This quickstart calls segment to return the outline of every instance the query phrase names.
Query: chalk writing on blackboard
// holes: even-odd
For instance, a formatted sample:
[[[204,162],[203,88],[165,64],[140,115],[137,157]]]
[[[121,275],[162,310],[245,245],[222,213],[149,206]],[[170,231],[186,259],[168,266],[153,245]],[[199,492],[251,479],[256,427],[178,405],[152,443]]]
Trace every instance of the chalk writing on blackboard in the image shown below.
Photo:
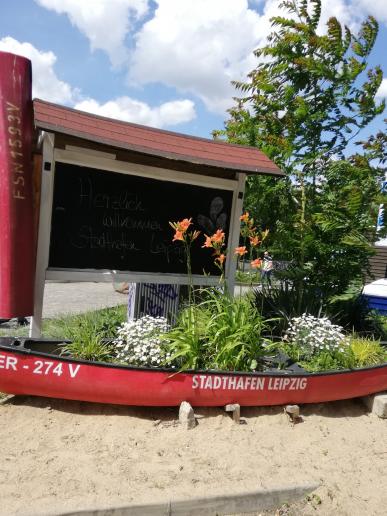
[[[93,183],[90,177],[79,178],[79,185],[80,189],[79,196],[79,203],[81,207],[86,207],[92,210],[98,209],[115,210],[120,210],[134,212],[144,212],[145,210],[142,204],[142,201],[136,193],[131,193],[126,190],[112,195],[98,191],[94,188]]]
[[[220,228],[227,233],[232,203],[232,192],[224,190],[106,171],[57,162],[55,167],[54,190],[50,247],[49,268],[99,269],[111,269],[119,271],[183,274],[187,272],[183,245],[172,243],[173,234],[168,222],[192,217],[196,229],[209,234]],[[204,272],[219,276],[219,271],[214,265],[212,256],[201,249],[203,239],[199,237],[192,247],[192,273],[200,275]]]

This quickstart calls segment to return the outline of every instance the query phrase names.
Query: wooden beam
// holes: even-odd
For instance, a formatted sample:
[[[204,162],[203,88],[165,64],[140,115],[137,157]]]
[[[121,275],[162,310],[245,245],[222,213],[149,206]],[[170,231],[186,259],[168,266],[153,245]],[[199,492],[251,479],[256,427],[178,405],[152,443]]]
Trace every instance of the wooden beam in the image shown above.
[[[44,134],[43,147],[42,172],[39,221],[38,238],[36,268],[35,280],[34,303],[34,312],[30,326],[29,336],[36,338],[41,336],[41,326],[43,306],[43,302],[46,270],[48,266],[51,226],[54,178],[54,135],[49,133]]]

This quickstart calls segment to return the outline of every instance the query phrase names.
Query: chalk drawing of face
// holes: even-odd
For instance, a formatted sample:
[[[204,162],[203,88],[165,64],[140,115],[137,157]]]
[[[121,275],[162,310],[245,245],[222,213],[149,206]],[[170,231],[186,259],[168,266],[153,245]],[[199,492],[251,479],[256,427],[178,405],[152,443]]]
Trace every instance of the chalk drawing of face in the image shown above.
[[[227,214],[222,211],[224,207],[224,200],[220,197],[216,197],[211,201],[209,213],[209,217],[203,214],[199,214],[197,219],[198,223],[206,233],[206,234],[211,235],[218,229],[225,230],[227,223]]]

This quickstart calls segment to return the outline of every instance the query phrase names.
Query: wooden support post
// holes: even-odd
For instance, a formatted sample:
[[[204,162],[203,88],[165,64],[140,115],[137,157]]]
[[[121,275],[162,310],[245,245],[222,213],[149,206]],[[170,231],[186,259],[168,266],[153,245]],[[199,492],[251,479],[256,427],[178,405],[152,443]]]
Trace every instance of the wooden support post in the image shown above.
[[[49,133],[45,133],[43,141],[43,149],[42,172],[39,221],[36,269],[34,299],[34,311],[30,326],[29,336],[36,338],[41,336],[41,331],[43,304],[44,290],[49,257],[49,251],[51,227],[51,217],[53,196],[54,176],[54,169],[55,165],[54,158],[54,134]]]
[[[240,217],[242,213],[244,199],[244,195],[246,174],[239,173],[237,186],[234,192],[229,233],[227,254],[228,258],[226,261],[225,276],[229,292],[233,297],[234,293],[235,283],[235,278],[237,263],[236,259],[234,257],[234,249],[239,245],[240,229]]]

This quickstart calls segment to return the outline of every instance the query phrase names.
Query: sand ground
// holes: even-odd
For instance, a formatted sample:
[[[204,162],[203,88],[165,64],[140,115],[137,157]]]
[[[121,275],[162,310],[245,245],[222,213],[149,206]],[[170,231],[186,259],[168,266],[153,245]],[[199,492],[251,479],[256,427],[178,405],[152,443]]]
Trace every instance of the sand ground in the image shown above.
[[[312,499],[271,514],[312,515],[387,515],[387,421],[368,413],[358,400],[306,406],[302,407],[303,423],[291,426],[280,408],[243,408],[245,424],[237,425],[220,409],[196,409],[199,419],[195,429],[185,430],[176,423],[177,408],[144,408],[122,407],[28,397],[13,397],[0,406],[0,439],[2,451],[0,465],[0,515],[21,514],[29,515],[52,514],[78,509],[98,508],[238,492],[315,482],[322,484]]]

